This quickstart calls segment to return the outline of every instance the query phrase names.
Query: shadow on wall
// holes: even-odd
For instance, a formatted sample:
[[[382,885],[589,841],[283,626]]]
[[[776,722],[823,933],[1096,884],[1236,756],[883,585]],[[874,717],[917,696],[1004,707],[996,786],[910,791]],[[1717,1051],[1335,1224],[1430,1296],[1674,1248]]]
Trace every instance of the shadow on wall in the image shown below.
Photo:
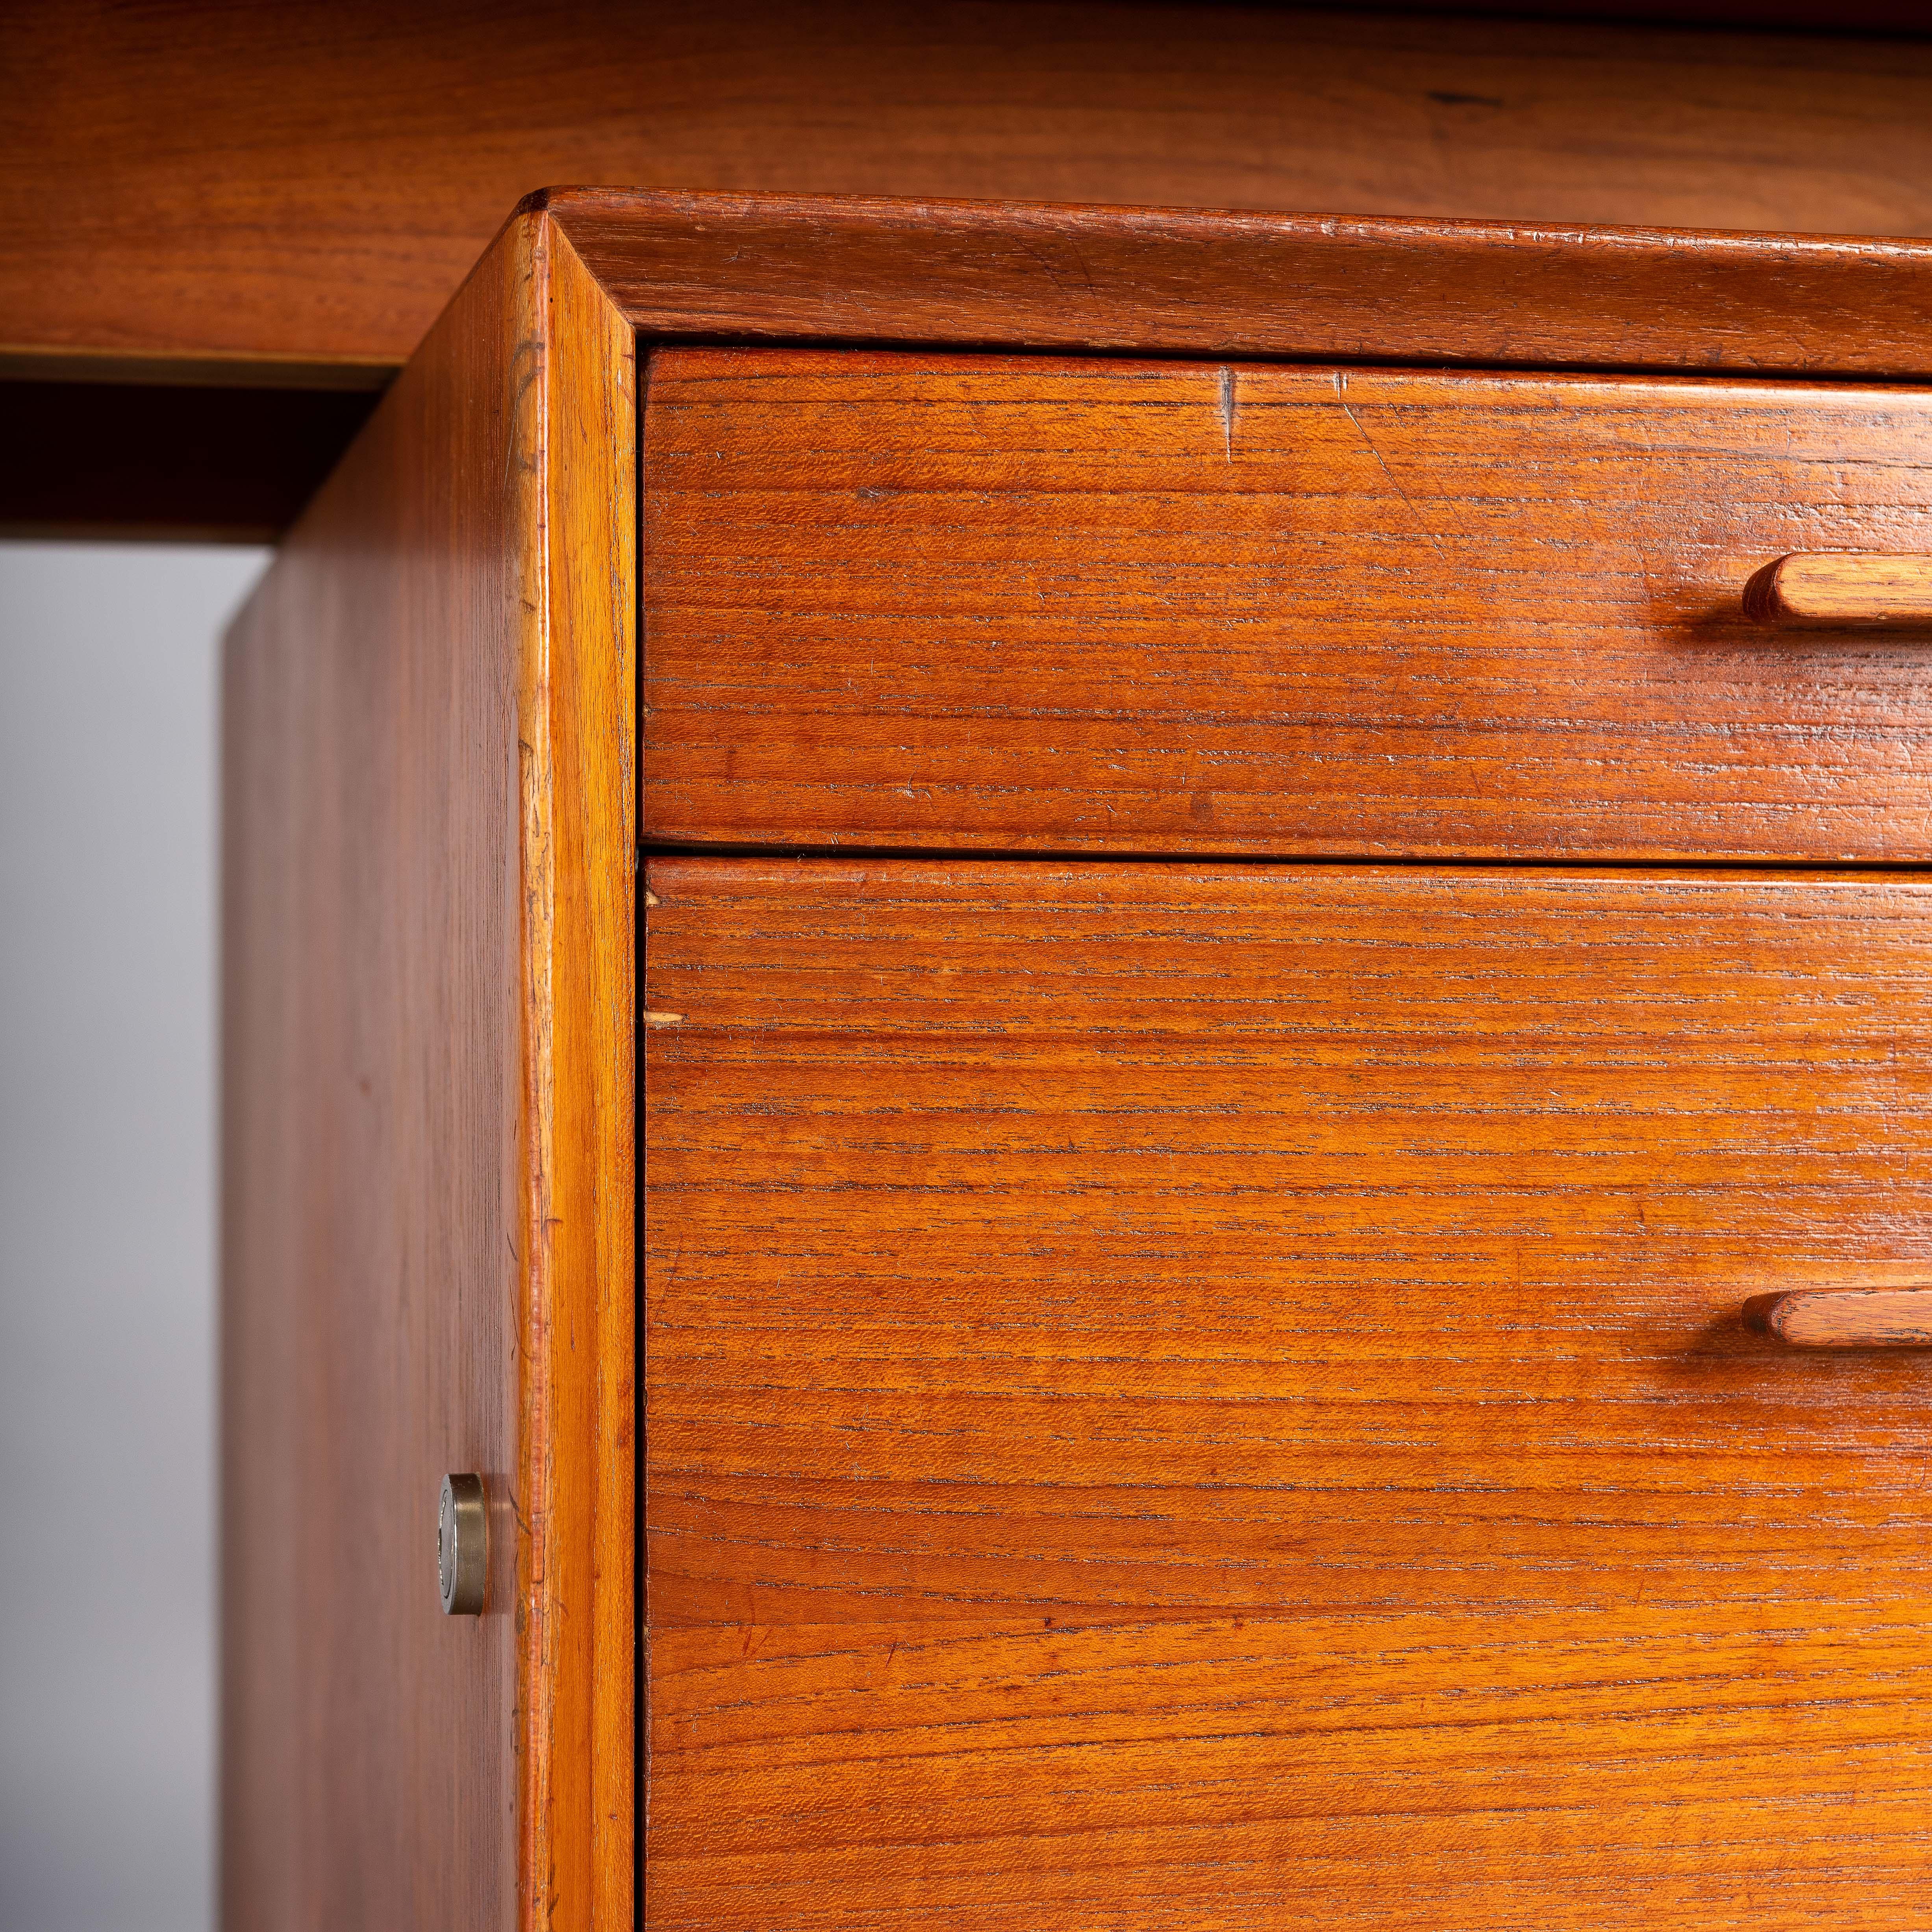
[[[259,549],[0,543],[0,1924],[15,1932],[200,1932],[213,1924],[215,638],[268,554]]]

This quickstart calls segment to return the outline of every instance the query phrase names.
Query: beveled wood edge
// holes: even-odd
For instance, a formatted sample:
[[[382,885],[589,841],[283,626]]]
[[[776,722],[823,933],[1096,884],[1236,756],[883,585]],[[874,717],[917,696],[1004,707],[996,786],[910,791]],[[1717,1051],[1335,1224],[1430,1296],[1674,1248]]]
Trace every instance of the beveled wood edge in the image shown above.
[[[514,478],[518,542],[520,898],[523,909],[525,1283],[519,1408],[524,1509],[520,1535],[520,1911],[524,1927],[628,1932],[633,1924],[635,1702],[634,1238],[635,464],[610,454],[636,449],[635,336],[549,218],[521,216],[498,244],[517,283],[514,446],[528,454]]]
[[[212,354],[130,353],[87,347],[61,348],[0,343],[0,384],[21,382],[124,385],[132,386],[380,392],[393,380],[400,365],[391,358],[363,356],[315,357]]]
[[[544,520],[553,748],[558,778],[551,833],[558,884],[554,957],[566,976],[552,983],[556,1066],[567,1074],[569,1105],[556,1108],[554,1256],[572,1276],[568,1299],[596,1335],[589,1464],[592,1624],[586,1668],[587,1759],[592,1926],[628,1932],[634,1922],[637,1608],[635,1232],[638,627],[637,335],[553,222],[546,226],[551,355],[544,469],[548,498]]]
[[[1922,381],[1932,376],[1932,241],[1046,204],[557,188],[526,196],[520,212],[548,214],[633,327],[651,340],[701,338],[1419,363],[1440,365]]]
[[[581,264],[636,331],[651,338],[1250,357],[1522,369],[1919,381],[1932,379],[1932,342],[1918,340],[1932,302],[1932,239],[1190,208],[560,186],[533,191],[511,214],[545,214],[569,238]],[[401,366],[388,359],[138,354],[0,344],[0,381],[118,382],[154,386],[381,390]],[[1208,272],[1240,278],[1240,292],[1192,286]]]
[[[1432,14],[1481,13],[1513,19],[1609,22],[1775,32],[1792,32],[1913,39],[1924,38],[1928,28],[1922,8],[1901,0],[1864,0],[1834,8],[1811,0],[1364,0],[1360,10],[1418,11]]]

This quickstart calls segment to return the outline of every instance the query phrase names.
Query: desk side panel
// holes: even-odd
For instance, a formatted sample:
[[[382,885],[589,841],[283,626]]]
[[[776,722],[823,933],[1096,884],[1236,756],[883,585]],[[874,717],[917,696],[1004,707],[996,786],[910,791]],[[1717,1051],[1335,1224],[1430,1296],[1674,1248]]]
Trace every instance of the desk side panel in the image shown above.
[[[224,701],[224,1916],[230,1928],[590,1926],[594,1894],[628,1922],[629,1476],[598,1467],[601,1430],[628,1454],[629,1168],[629,342],[542,217],[529,217],[486,259],[296,531],[228,639]],[[482,1617],[444,1617],[435,1582],[434,1511],[442,1475],[478,1472],[490,1497],[490,1579]],[[622,1359],[603,1378],[591,1336],[609,1334]],[[604,440],[602,484],[572,439]],[[598,1542],[599,1501],[617,1527]],[[595,1831],[596,1804],[622,1821]]]

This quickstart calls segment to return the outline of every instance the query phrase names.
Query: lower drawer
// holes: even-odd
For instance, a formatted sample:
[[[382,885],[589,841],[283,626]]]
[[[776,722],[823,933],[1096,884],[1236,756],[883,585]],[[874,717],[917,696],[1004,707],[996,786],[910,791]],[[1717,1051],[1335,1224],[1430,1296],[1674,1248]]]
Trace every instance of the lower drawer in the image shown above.
[[[1932,1265],[1932,882],[1909,876],[680,859],[652,863],[646,963],[650,1924],[691,1928],[1887,1927],[1922,1923],[1932,1769],[1932,1648],[1927,1644],[1932,1362],[1910,1353],[1792,1352],[1744,1332],[1738,1304],[1768,1288],[1899,1284]]]

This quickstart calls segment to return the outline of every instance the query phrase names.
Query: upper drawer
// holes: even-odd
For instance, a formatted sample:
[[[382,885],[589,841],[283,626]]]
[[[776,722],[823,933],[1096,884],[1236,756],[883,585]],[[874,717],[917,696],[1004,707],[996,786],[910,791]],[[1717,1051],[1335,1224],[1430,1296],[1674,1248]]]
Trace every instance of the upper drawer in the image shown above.
[[[1794,550],[1932,551],[1932,397],[1913,388],[853,352],[676,349],[652,356],[644,427],[644,830],[654,839],[1136,851],[1924,860],[1932,856],[1932,636],[1766,630],[1742,616],[1742,586],[1769,560]]]

